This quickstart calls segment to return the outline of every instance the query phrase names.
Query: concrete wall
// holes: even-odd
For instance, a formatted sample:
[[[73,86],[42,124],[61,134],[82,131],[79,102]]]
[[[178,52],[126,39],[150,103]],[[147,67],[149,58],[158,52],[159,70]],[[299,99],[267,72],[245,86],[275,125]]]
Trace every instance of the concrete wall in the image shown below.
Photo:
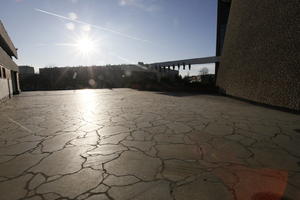
[[[18,66],[16,64],[8,54],[3,50],[1,46],[0,47],[0,65],[4,66],[8,69],[16,71],[19,71]]]
[[[3,24],[0,19],[0,44],[1,44],[0,46],[5,49],[10,56],[15,56],[13,57],[17,58],[17,50],[14,45],[9,36]]]
[[[5,98],[9,96],[8,84],[7,79],[4,79],[0,78],[0,101]]]
[[[9,91],[12,98],[13,93],[12,80],[10,79],[8,79],[9,83]]]
[[[12,82],[10,70],[6,69],[6,78],[0,78],[0,102],[4,99],[10,96],[8,95],[10,94],[12,95],[13,90],[12,83]],[[3,67],[2,68],[3,70]]]
[[[2,69],[5,69],[6,73],[6,78],[2,77],[0,77],[0,100],[2,100],[7,97],[14,92],[16,94],[18,94],[18,79],[14,78],[15,91],[13,91],[13,84],[12,75],[13,75],[19,70],[18,67],[11,57],[13,57],[17,58],[17,50],[14,46],[1,21],[0,22],[0,65]],[[15,72],[12,74],[11,75],[11,70]],[[17,77],[19,76],[14,76],[15,77],[19,78]]]
[[[300,20],[300,1],[296,0],[232,0],[231,8],[224,46],[220,66],[218,73],[217,84],[223,92],[230,95],[261,103],[297,110],[300,110],[300,46],[299,28]]]

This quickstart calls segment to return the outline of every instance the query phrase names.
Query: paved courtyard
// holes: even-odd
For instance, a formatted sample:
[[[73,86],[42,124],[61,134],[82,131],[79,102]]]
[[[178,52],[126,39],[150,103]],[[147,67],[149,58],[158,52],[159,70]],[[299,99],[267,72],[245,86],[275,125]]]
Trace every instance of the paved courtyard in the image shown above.
[[[0,105],[0,200],[53,200],[57,199],[96,200],[233,200],[295,200],[300,199],[300,115],[274,110],[219,96],[176,94],[137,91],[128,89],[116,89],[112,90],[88,90],[41,92],[25,92]]]

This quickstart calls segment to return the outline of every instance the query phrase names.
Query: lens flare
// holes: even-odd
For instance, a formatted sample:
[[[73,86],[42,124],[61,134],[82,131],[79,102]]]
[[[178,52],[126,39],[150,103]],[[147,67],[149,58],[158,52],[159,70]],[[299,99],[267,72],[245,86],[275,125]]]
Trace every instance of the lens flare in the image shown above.
[[[96,48],[95,43],[96,42],[91,39],[91,38],[87,36],[84,36],[82,37],[77,40],[76,39],[75,46],[76,48],[81,55],[88,56],[94,52]]]

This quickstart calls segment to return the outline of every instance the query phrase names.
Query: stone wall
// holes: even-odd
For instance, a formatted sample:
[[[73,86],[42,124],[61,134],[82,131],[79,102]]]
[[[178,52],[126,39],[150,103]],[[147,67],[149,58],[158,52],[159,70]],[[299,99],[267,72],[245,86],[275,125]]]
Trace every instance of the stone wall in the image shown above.
[[[233,0],[232,3],[221,62],[218,73],[217,84],[223,92],[229,95],[265,104],[287,108],[295,110],[300,110],[300,48],[300,11],[300,1],[296,0]]]

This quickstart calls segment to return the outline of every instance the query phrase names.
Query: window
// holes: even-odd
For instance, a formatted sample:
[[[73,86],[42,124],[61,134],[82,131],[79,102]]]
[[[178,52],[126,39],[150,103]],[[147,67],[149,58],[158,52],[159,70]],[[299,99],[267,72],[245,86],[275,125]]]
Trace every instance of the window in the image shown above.
[[[1,77],[6,78],[6,69],[4,68],[2,68],[3,76]]]
[[[2,78],[2,68],[0,66],[0,78]]]

